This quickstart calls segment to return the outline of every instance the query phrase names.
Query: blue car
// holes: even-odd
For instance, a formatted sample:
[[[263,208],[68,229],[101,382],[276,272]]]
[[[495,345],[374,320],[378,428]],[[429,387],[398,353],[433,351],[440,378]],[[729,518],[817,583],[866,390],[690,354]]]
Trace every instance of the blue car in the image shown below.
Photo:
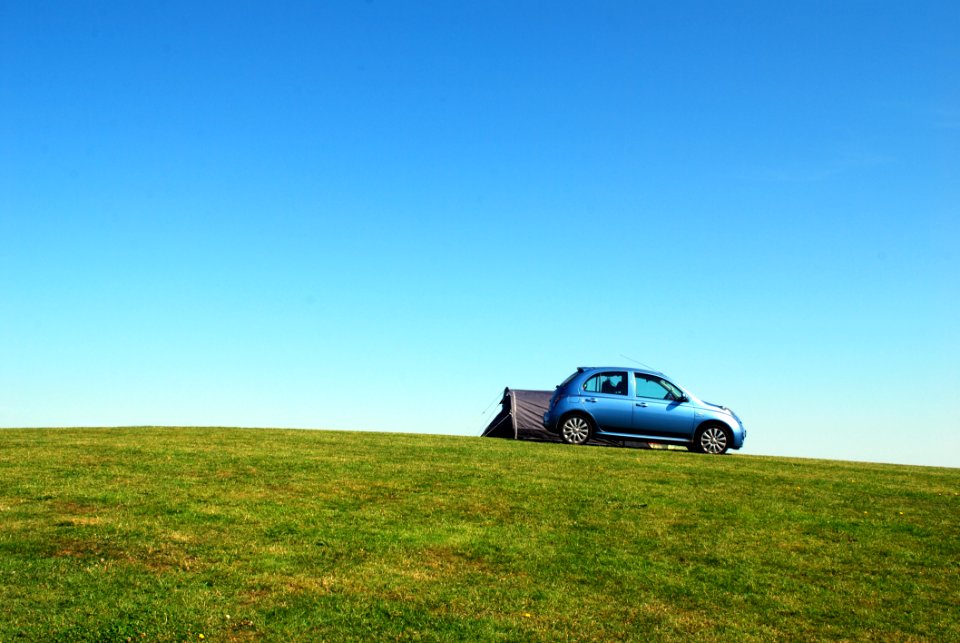
[[[693,451],[712,454],[722,454],[742,447],[746,436],[746,429],[733,411],[723,406],[705,402],[671,381],[662,373],[644,369],[616,367],[589,368],[581,367],[555,389],[543,418],[543,426],[552,433],[557,434],[568,444],[583,444],[594,438],[682,445]]]

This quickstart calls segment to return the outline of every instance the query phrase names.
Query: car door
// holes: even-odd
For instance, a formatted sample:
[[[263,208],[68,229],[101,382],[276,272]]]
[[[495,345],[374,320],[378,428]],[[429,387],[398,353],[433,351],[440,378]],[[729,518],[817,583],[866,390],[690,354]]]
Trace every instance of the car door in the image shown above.
[[[677,387],[660,377],[641,373],[634,373],[634,390],[632,422],[632,432],[636,434],[670,438],[691,439],[694,427],[694,409]]]
[[[602,431],[622,433],[631,431],[633,416],[632,400],[628,397],[628,373],[624,371],[610,371],[598,373],[589,378],[582,386],[581,397],[585,410],[593,417],[597,424],[597,428]]]

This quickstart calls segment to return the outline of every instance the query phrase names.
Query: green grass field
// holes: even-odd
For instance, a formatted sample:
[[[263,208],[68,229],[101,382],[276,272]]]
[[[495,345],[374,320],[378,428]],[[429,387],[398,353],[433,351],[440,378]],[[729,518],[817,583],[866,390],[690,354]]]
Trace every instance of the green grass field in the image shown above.
[[[960,470],[742,456],[710,457],[680,452],[577,447],[462,437],[308,431],[178,428],[0,430],[0,643],[22,640],[464,640],[756,639],[960,640]]]

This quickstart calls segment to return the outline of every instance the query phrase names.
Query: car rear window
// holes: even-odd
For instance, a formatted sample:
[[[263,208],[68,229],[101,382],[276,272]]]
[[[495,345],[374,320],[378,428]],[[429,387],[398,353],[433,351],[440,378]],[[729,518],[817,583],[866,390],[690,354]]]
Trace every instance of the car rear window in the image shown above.
[[[572,381],[576,376],[580,374],[581,371],[577,371],[569,375],[559,386],[558,384],[558,388],[562,388],[564,387]]]

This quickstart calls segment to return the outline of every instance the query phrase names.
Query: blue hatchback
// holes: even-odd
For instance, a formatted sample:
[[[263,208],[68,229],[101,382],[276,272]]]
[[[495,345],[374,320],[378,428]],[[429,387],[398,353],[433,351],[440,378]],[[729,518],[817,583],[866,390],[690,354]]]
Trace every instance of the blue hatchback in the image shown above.
[[[681,445],[698,452],[723,455],[728,449],[741,449],[746,436],[746,430],[737,415],[727,407],[702,401],[670,380],[662,373],[643,369],[616,367],[591,368],[581,367],[556,388],[543,419],[544,427],[570,444],[583,444],[594,437]]]

